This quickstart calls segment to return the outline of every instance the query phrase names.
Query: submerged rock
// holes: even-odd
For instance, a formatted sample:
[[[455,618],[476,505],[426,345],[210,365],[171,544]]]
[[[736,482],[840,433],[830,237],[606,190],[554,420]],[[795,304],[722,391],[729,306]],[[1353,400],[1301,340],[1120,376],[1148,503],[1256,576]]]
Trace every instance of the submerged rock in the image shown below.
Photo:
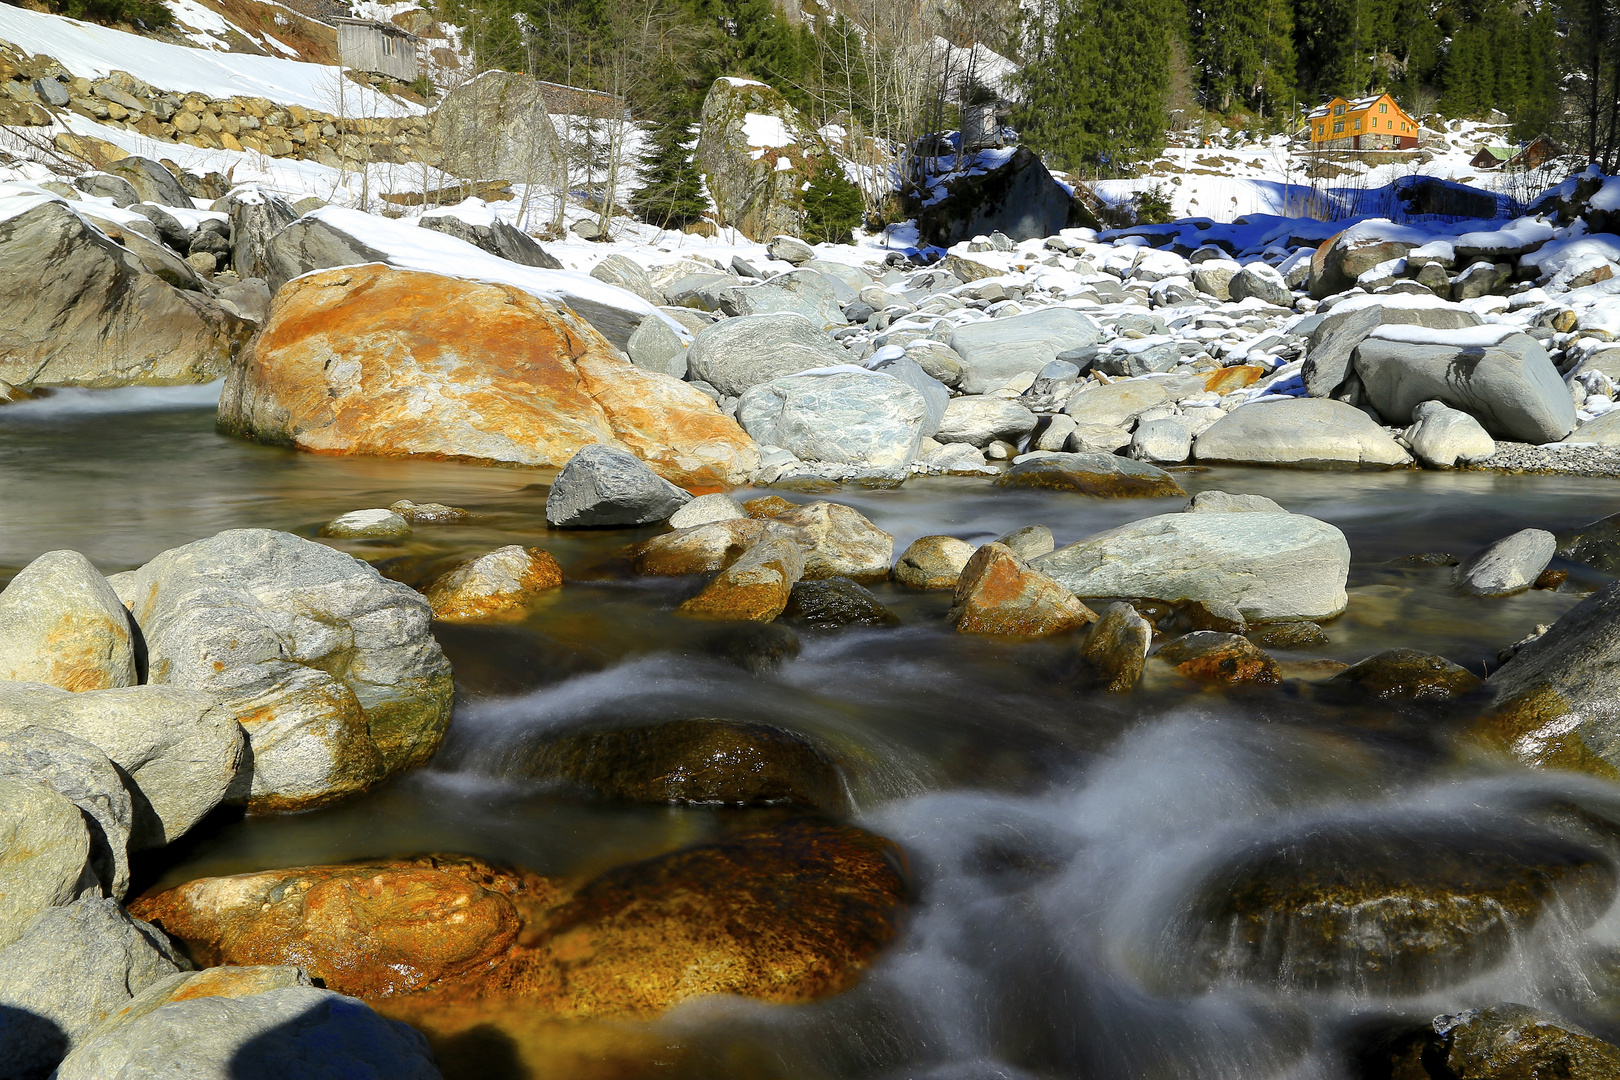
[[[130,686],[138,682],[134,641],[129,616],[106,580],[82,553],[63,550],[42,554],[16,575],[0,596],[0,680],[47,683],[73,692]]]
[[[1196,681],[1235,684],[1273,684],[1279,681],[1277,664],[1269,655],[1239,634],[1209,630],[1190,633],[1163,646],[1156,656],[1174,666],[1179,674]]]
[[[1462,561],[1454,570],[1453,581],[1462,592],[1485,596],[1504,596],[1524,591],[1533,586],[1556,552],[1557,542],[1552,533],[1537,529],[1525,529],[1496,542]]]
[[[1044,637],[1072,631],[1096,619],[1096,615],[1058,582],[1034,570],[1002,544],[990,543],[979,548],[964,568],[956,586],[949,620],[959,632],[1018,637]]]
[[[1186,990],[1233,982],[1302,990],[1407,995],[1463,983],[1503,961],[1516,938],[1553,910],[1576,926],[1588,924],[1606,909],[1615,892],[1616,870],[1598,851],[1528,826],[1465,825],[1449,819],[1443,823],[1316,825],[1307,833],[1257,840],[1211,864],[1165,940],[1178,949],[1177,971],[1162,976]]]
[[[1555,1015],[1515,1003],[1502,1003],[1435,1018],[1429,1025],[1388,1036],[1362,1058],[1370,1070],[1402,1080],[1545,1080],[1620,1076],[1620,1047],[1599,1039],[1580,1026]]]
[[[1187,495],[1180,485],[1165,471],[1147,463],[1106,453],[1088,452],[1053,454],[1030,458],[1015,464],[994,481],[1000,487],[1029,487],[1068,491],[1100,497],[1149,498]]]
[[[782,617],[795,624],[813,629],[837,629],[854,626],[891,626],[899,624],[900,619],[863,586],[844,576],[818,580],[802,580],[794,585]]]
[[[636,573],[663,576],[678,576],[720,570],[734,562],[750,547],[767,535],[793,540],[797,534],[790,528],[750,517],[717,521],[676,529],[631,546],[627,551]]]
[[[1326,689],[1383,700],[1442,701],[1470,692],[1483,684],[1483,678],[1442,657],[1407,648],[1397,648],[1380,652],[1351,666],[1325,683]]]
[[[354,511],[346,513],[322,526],[318,534],[324,537],[346,539],[383,538],[398,538],[407,536],[412,532],[410,522],[401,515],[390,509],[377,508]]]
[[[821,745],[797,733],[769,725],[714,718],[701,718],[560,735],[523,752],[520,773],[539,779],[561,779],[581,786],[602,798],[635,802],[734,805],[791,805],[837,813],[846,810],[848,801],[841,772],[832,755]]]
[[[1146,658],[1152,644],[1153,630],[1151,623],[1127,603],[1115,602],[1101,608],[1098,619],[1089,632],[1080,650],[1081,658],[1085,666],[1085,681],[1111,692],[1124,692],[1134,689],[1143,675]]]

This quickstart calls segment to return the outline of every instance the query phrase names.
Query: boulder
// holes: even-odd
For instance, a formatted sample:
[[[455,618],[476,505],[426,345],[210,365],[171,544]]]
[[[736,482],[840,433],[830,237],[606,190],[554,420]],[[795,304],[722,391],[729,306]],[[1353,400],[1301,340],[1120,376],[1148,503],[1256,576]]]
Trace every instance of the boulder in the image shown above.
[[[797,530],[753,518],[716,521],[677,529],[634,545],[627,552],[637,573],[660,576],[678,576],[720,570],[734,562],[750,547],[767,535],[797,542]]]
[[[724,314],[734,317],[789,312],[800,314],[820,327],[843,327],[846,322],[833,281],[815,270],[796,269],[751,286],[733,286],[722,291],[719,296],[719,308]]]
[[[929,590],[954,589],[962,571],[976,550],[974,545],[953,537],[935,535],[922,537],[911,543],[894,564],[891,574],[895,582],[910,588]],[[1029,558],[1009,544],[1009,549],[1019,558]]]
[[[834,577],[816,580],[802,580],[794,585],[782,618],[794,625],[814,630],[831,630],[865,626],[891,626],[900,624],[899,618],[879,601],[871,591],[847,577]]]
[[[1129,692],[1140,682],[1153,638],[1153,625],[1128,603],[1114,602],[1102,607],[1080,650],[1086,682],[1093,686],[1114,693]]]
[[[551,483],[546,502],[547,523],[554,528],[609,527],[630,527],[665,522],[693,496],[662,478],[633,455],[610,446],[595,444],[584,447],[571,457]]]
[[[1279,272],[1274,267],[1262,262],[1251,262],[1229,279],[1228,288],[1231,300],[1239,301],[1252,297],[1274,306],[1292,309],[1294,302],[1293,293]]]
[[[1461,562],[1453,571],[1453,582],[1462,592],[1483,596],[1506,596],[1529,589],[1545,569],[1556,552],[1557,542],[1552,533],[1537,529],[1525,529],[1495,542]]]
[[[870,369],[896,378],[918,391],[923,397],[927,409],[921,431],[922,438],[932,438],[940,428],[946,410],[951,400],[950,390],[908,355],[871,363]]]
[[[1187,460],[1191,454],[1193,436],[1186,426],[1177,419],[1167,417],[1140,422],[1132,436],[1129,448],[1129,456],[1135,460],[1160,464],[1178,464]]]
[[[107,164],[106,172],[125,180],[133,187],[141,201],[193,211],[197,205],[172,173],[157,161],[137,155],[129,155]]]
[[[926,338],[918,338],[905,344],[906,357],[917,363],[924,373],[950,389],[959,389],[966,374],[966,366],[961,357],[946,344]]]
[[[140,201],[140,196],[133,186],[127,179],[106,173],[93,172],[74,179],[73,186],[80,192],[95,198],[106,198],[112,200],[115,206],[126,208]]]
[[[893,536],[877,527],[852,507],[818,500],[780,513],[772,520],[779,525],[794,529],[804,552],[803,576],[807,581],[846,576],[858,582],[882,581],[887,577],[893,554]]]
[[[688,345],[661,314],[655,312],[644,317],[626,343],[625,352],[632,363],[643,369],[667,375],[677,379],[684,379],[687,373],[688,365],[686,353]]]
[[[125,776],[134,797],[130,849],[157,847],[177,839],[223,800],[235,778],[244,752],[244,735],[234,713],[211,694],[162,686],[144,686],[75,693],[39,684],[0,682],[0,732],[9,734],[35,725],[63,732],[97,747]]]
[[[707,382],[724,395],[737,396],[754,386],[803,371],[846,364],[851,356],[801,314],[789,312],[720,320],[696,334],[686,356],[691,377]]]
[[[601,260],[591,270],[592,277],[636,294],[656,306],[664,303],[664,296],[653,283],[644,267],[623,255],[614,253]]]
[[[1350,375],[1353,351],[1384,319],[1385,309],[1377,306],[1356,306],[1341,312],[1333,312],[1323,318],[1310,335],[1300,374],[1308,395],[1314,397],[1329,397],[1337,393]],[[1407,309],[1392,309],[1397,313]]]
[[[117,900],[123,898],[129,883],[128,847],[134,821],[131,794],[113,764],[99,748],[76,736],[46,726],[28,725],[0,732],[0,776],[22,782],[42,782],[75,805],[83,813],[89,836],[88,866],[101,891]]]
[[[1402,257],[1428,239],[1415,230],[1392,227],[1387,223],[1375,220],[1343,231],[1323,242],[1312,257],[1309,281],[1309,291],[1312,298],[1319,300],[1354,287],[1360,275],[1382,264]]]
[[[1017,556],[1028,561],[1055,550],[1055,540],[1050,527],[1038,524],[1020,528],[997,538],[996,542],[1005,545]]]
[[[45,1080],[70,1050],[83,1042],[111,1014],[128,1005],[135,994],[188,966],[159,930],[130,918],[113,899],[87,898],[68,905],[47,908],[36,917],[16,940],[0,950],[0,1054],[4,1054],[5,1075],[20,1080]]]
[[[1097,497],[1146,498],[1187,495],[1168,473],[1152,465],[1107,453],[1085,452],[1081,453],[1052,453],[1019,461],[995,480],[996,485],[1002,487],[1027,487],[1069,491]]]
[[[201,292],[178,288],[149,271],[135,253],[117,244],[60,201],[39,200],[17,213],[9,205],[29,198],[16,195],[0,201],[0,379],[16,387],[158,385],[207,382],[220,377],[253,329]]]
[[[1249,621],[1320,620],[1344,611],[1350,554],[1344,535],[1330,524],[1294,513],[1169,513],[1134,521],[1061,548],[1034,561],[1034,567],[1059,581],[1078,597],[1146,598],[1174,602],[1183,600],[1222,601],[1234,604]]]
[[[1507,1080],[1548,1077],[1603,1077],[1620,1074],[1620,1047],[1600,1039],[1568,1020],[1521,1004],[1504,1002],[1455,1014],[1436,1016],[1429,1025],[1385,1039],[1376,1051],[1387,1074],[1409,1080]]]
[[[968,394],[984,394],[998,388],[1016,374],[1037,373],[1063,353],[1097,344],[1101,339],[1101,330],[1091,318],[1071,308],[1049,307],[1022,314],[968,323],[958,327],[951,336],[949,346],[960,358],[964,367],[959,389]]]
[[[1020,145],[1010,156],[987,169],[968,171],[946,179],[943,194],[916,210],[919,237],[923,243],[946,247],[997,231],[1015,242],[1054,235],[1066,227],[1097,224],[1063,185],[1055,180],[1042,161],[1029,147]]]
[[[134,685],[138,680],[134,644],[128,614],[105,579],[81,553],[63,550],[42,554],[21,571],[0,594],[0,680],[43,683],[75,691]]]
[[[501,180],[528,188],[550,189],[564,182],[564,152],[545,102],[543,86],[530,75],[491,69],[454,87],[443,95],[432,111],[431,141],[439,156],[439,168],[454,176],[478,180]]]
[[[419,226],[456,237],[488,253],[518,264],[545,269],[563,269],[562,263],[547,252],[530,236],[491,213],[483,220],[469,220],[452,212],[423,215],[417,222]],[[644,297],[654,304],[662,302],[655,292]]]
[[[1035,415],[1018,403],[997,397],[970,395],[951,399],[933,438],[942,443],[967,443],[982,449],[997,440],[1017,444],[1034,430],[1037,422]]]
[[[486,619],[520,612],[540,594],[563,584],[562,570],[554,558],[543,549],[508,545],[461,564],[436,579],[424,591],[436,620],[454,622]]]
[[[1405,648],[1385,650],[1352,665],[1325,682],[1322,687],[1329,692],[1364,697],[1382,701],[1444,701],[1472,691],[1483,683],[1480,677],[1443,657]]]
[[[602,798],[621,801],[681,805],[785,805],[840,814],[848,805],[843,776],[832,754],[817,742],[791,731],[769,725],[714,718],[695,718],[601,731],[572,732],[552,737],[523,751],[515,772],[535,779],[577,785]]]
[[[1044,637],[1069,632],[1095,620],[1097,616],[1060,583],[1035,570],[1004,546],[993,542],[980,547],[964,566],[955,589],[949,620],[958,632],[1029,638]]]
[[[769,258],[785,261],[796,266],[809,262],[816,257],[814,248],[796,237],[784,235],[779,235],[772,238],[766,245],[766,253]]]
[[[1233,684],[1249,684],[1270,685],[1280,681],[1276,661],[1242,635],[1211,630],[1195,631],[1168,643],[1159,650],[1157,657],[1173,666],[1177,673],[1193,681]]]
[[[804,574],[804,556],[797,542],[778,538],[765,538],[752,545],[735,561],[727,567],[697,595],[683,602],[677,609],[677,613],[698,618],[771,622],[785,610],[793,586]]]
[[[715,522],[738,519],[747,519],[749,515],[742,505],[730,496],[723,493],[710,493],[696,498],[676,511],[669,520],[670,528],[678,530]]]
[[[1250,494],[1237,494],[1216,490],[1210,490],[1198,493],[1191,498],[1184,512],[1191,513],[1235,513],[1258,512],[1286,513],[1283,507],[1267,497]]]
[[[714,202],[719,226],[735,228],[749,239],[760,241],[773,235],[799,233],[804,220],[802,190],[816,161],[826,152],[826,146],[781,94],[762,82],[724,76],[713,83],[703,103],[694,160],[705,176],[707,188]]]
[[[271,317],[254,344],[232,367],[220,404],[219,424],[227,432],[309,450],[391,456],[415,455],[560,468],[582,447],[594,443],[629,449],[669,479],[697,484],[741,484],[757,466],[757,447],[706,395],[682,382],[637,368],[620,358],[609,343],[572,313],[515,288],[370,265],[312,273],[278,292]]]
[[[346,1080],[359,1076],[389,1077],[393,1080],[441,1080],[424,1037],[405,1024],[384,1019],[360,1001],[305,984],[247,993],[234,992],[215,971],[181,975],[154,985],[108,1021],[66,1058],[55,1075],[56,1080],[165,1080],[183,1075],[188,1080],[235,1080],[246,1077],[295,1076],[309,1080]],[[237,978],[248,991],[264,980]]]
[[[387,262],[389,255],[317,216],[309,215],[294,220],[267,238],[263,245],[261,273],[273,292],[279,292],[290,280],[315,270]]]
[[[1585,599],[1558,619],[1547,632],[1521,646],[1513,657],[1486,680],[1494,701],[1493,713],[1482,725],[1482,733],[1526,764],[1585,771],[1612,778],[1620,777],[1620,584],[1612,584]]]
[[[270,250],[272,241],[300,216],[287,201],[257,185],[244,185],[233,190],[212,204],[211,209],[229,214],[230,223],[230,245],[231,265],[240,278],[260,278],[271,282],[272,289],[278,288],[287,279],[275,277],[274,263]]]
[[[1350,404],[1323,398],[1301,398],[1248,403],[1232,411],[1200,434],[1194,444],[1194,458],[1200,462],[1291,465],[1300,467],[1387,468],[1411,464],[1411,457],[1381,426]]]
[[[833,462],[881,470],[901,469],[916,457],[929,407],[921,394],[898,378],[848,365],[831,370],[790,375],[752,386],[743,393],[736,407],[736,419],[757,443],[781,447],[803,461]]]
[[[347,554],[285,533],[244,528],[164,552],[134,572],[117,575],[112,584],[134,616],[147,642],[149,682],[216,694],[236,712],[247,735],[252,760],[231,791],[258,811],[302,809],[364,790],[388,774],[424,763],[436,750],[450,720],[452,686],[450,668],[429,630],[432,609],[420,595]]]
[[[48,908],[69,904],[83,897],[100,895],[103,888],[90,862],[91,841],[81,809],[39,778],[0,775],[0,946],[8,945],[22,937],[37,916]]]
[[[1435,399],[1477,417],[1487,431],[1501,438],[1534,443],[1558,442],[1574,430],[1577,420],[1569,391],[1539,341],[1509,327],[1490,326],[1452,332],[1433,332],[1381,326],[1357,347],[1353,364],[1369,401],[1387,421],[1410,424],[1415,406]]]
[[[1077,425],[1092,425],[1123,429],[1145,411],[1167,404],[1168,398],[1160,380],[1129,380],[1105,384],[1087,384],[1071,395],[1062,411],[1072,417]]]
[[[1406,431],[1404,436],[1415,457],[1424,465],[1433,468],[1453,468],[1459,463],[1471,463],[1488,459],[1495,455],[1495,442],[1475,418],[1467,413],[1449,407],[1436,399],[1420,403],[1413,408],[1413,424]]]

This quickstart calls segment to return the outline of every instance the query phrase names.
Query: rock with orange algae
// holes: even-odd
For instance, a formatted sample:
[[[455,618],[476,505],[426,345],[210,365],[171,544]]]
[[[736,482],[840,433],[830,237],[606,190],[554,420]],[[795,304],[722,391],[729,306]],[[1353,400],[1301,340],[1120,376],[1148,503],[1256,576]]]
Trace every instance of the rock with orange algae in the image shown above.
[[[1223,394],[1248,387],[1268,373],[1267,369],[1254,365],[1240,364],[1225,367],[1209,372],[1204,378],[1204,391]]]
[[[636,368],[590,325],[572,313],[515,288],[369,264],[318,271],[292,281],[278,292],[263,331],[232,365],[218,411],[221,429],[246,437],[315,451],[396,456],[414,455],[559,468],[584,446],[598,443],[633,451],[667,479],[693,487],[743,484],[758,465],[758,448],[707,396],[678,380]]]
[[[697,618],[770,622],[780,615],[788,603],[793,585],[799,581],[805,572],[805,556],[798,543],[789,539],[768,536],[748,548],[740,558],[725,569],[698,594],[680,605],[677,613]]]
[[[803,577],[807,580],[846,577],[857,582],[868,583],[887,579],[893,557],[894,538],[853,508],[839,503],[816,501],[777,514],[774,519],[797,530],[805,555]]]
[[[198,965],[295,964],[337,992],[364,997],[379,997],[412,991],[447,980],[477,979],[516,941],[524,917],[557,891],[546,879],[472,858],[431,857],[367,865],[314,866],[197,880],[135,901],[129,908],[180,942]]]
[[[1194,681],[1236,684],[1273,684],[1279,681],[1278,667],[1272,657],[1241,635],[1211,631],[1196,631],[1168,643],[1159,650],[1158,658],[1172,664],[1178,673]]]
[[[717,571],[729,566],[766,534],[791,536],[789,529],[752,518],[740,518],[708,523],[661,534],[631,546],[627,551],[635,571],[640,574],[660,576],[676,576]]]
[[[745,510],[751,518],[762,519],[772,518],[796,508],[797,504],[776,495],[771,495],[748,500],[742,504]]]
[[[1096,615],[1060,583],[1032,569],[1002,543],[987,543],[977,550],[962,571],[956,587],[953,606],[948,617],[959,632],[1022,637],[1043,637],[1071,631],[1096,619]]]
[[[556,559],[543,549],[509,545],[458,565],[432,582],[424,591],[436,620],[456,622],[486,619],[520,611],[540,593],[560,586],[564,579]]]

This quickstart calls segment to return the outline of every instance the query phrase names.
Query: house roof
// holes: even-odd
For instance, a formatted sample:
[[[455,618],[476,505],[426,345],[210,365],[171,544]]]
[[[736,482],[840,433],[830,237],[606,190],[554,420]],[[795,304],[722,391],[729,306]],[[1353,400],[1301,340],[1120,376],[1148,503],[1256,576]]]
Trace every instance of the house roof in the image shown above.
[[[1373,95],[1354,99],[1333,98],[1318,107],[1308,114],[1307,119],[1314,119],[1328,116],[1336,104],[1343,102],[1346,114],[1364,111],[1390,95],[1386,94]],[[1391,102],[1400,110],[1400,105],[1390,98]],[[1404,110],[1400,111],[1405,115]]]
[[[342,24],[368,27],[388,35],[405,37],[416,40],[416,35],[395,24],[372,19],[348,17],[335,17],[329,20],[333,24]]]
[[[1506,161],[1515,156],[1519,153],[1519,148],[1513,147],[1497,147],[1481,146],[1478,153],[1485,153],[1499,161]]]

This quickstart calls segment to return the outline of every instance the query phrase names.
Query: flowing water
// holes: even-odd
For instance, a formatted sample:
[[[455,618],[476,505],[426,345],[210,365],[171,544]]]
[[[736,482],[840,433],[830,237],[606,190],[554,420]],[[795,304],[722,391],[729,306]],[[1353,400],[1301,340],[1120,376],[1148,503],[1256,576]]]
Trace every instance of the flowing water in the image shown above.
[[[461,851],[572,875],[671,850],[727,829],[745,811],[606,805],[522,776],[516,765],[536,740],[560,729],[705,715],[765,721],[831,746],[847,772],[855,821],[901,844],[918,896],[899,940],[852,991],[809,1007],[702,1001],[653,1024],[610,1025],[585,1042],[550,1030],[544,1067],[523,1052],[476,1042],[447,1075],[833,1077],[1333,1078],[1355,1075],[1354,1052],[1380,1024],[1509,999],[1552,1008],[1611,1037],[1620,1035],[1620,916],[1603,910],[1612,891],[1613,850],[1588,891],[1558,892],[1540,922],[1480,932],[1482,946],[1414,973],[1326,974],[1296,942],[1255,950],[1212,934],[1208,905],[1267,870],[1267,851],[1345,852],[1345,873],[1432,873],[1456,852],[1519,850],[1620,834],[1620,790],[1600,782],[1512,768],[1470,749],[1456,716],[1326,704],[1304,689],[1217,693],[1161,679],[1126,697],[1079,691],[1062,679],[1062,645],[1002,645],[960,637],[942,626],[948,595],[873,587],[904,621],[901,627],[801,634],[801,652],[760,673],[736,664],[708,630],[669,614],[695,582],[627,577],[613,555],[655,529],[552,534],[544,525],[545,471],[308,455],[216,435],[207,389],[65,393],[0,412],[0,580],[48,549],[78,548],[109,573],[228,527],[273,527],[308,536],[337,513],[406,499],[447,502],[476,512],[473,524],[419,527],[406,541],[337,543],[413,585],[459,559],[511,542],[548,548],[570,579],[519,623],[441,630],[460,685],[455,723],[435,762],[363,796],[310,814],[246,819],[223,814],[144,869],[144,888],[205,875],[425,851]],[[1555,618],[1607,578],[1575,565],[1566,589],[1486,601],[1451,592],[1448,568],[1395,562],[1413,552],[1469,552],[1520,527],[1563,529],[1620,511],[1620,482],[1485,474],[1306,472],[1220,468],[1182,474],[1184,487],[1259,493],[1342,528],[1352,549],[1349,612],[1327,626],[1330,644],[1306,657],[1355,661],[1389,646],[1417,647],[1482,671],[1503,647]],[[945,478],[820,495],[851,504],[904,544],[934,532],[978,542],[1039,521],[1064,543],[1137,517],[1178,509],[1181,500],[1108,501],[1050,492],[1002,491],[979,479]]]

